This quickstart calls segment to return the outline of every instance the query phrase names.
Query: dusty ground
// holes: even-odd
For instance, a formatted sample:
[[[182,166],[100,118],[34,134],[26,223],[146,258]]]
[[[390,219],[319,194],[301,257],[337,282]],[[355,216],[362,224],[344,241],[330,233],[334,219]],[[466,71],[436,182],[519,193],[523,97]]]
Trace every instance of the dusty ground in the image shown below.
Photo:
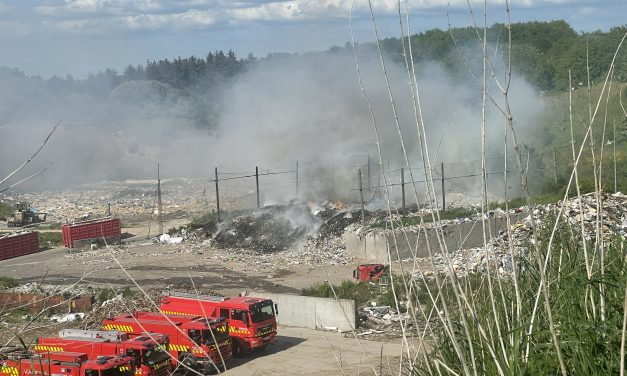
[[[385,343],[365,340],[361,340],[364,352],[354,338],[348,338],[342,334],[331,332],[325,332],[306,329],[282,327],[277,342],[262,352],[252,354],[244,358],[234,360],[232,368],[225,374],[234,376],[241,375],[335,375],[373,375],[372,366],[378,373],[381,368],[383,375],[398,374],[397,369],[392,368],[398,364],[397,357],[401,350],[400,343]],[[390,372],[391,368],[397,372]]]
[[[96,286],[134,287],[134,283],[130,280],[129,275],[143,287],[163,287],[188,283],[193,280],[196,286],[229,295],[236,294],[243,291],[260,290],[271,292],[296,292],[315,283],[322,283],[327,279],[335,283],[350,278],[355,265],[288,265],[282,262],[271,262],[257,263],[255,256],[234,254],[196,242],[192,244],[186,242],[175,245],[156,244],[145,240],[145,236],[138,236],[126,244],[107,249],[71,253],[65,248],[56,248],[0,262],[0,275],[19,279],[22,283],[33,282],[43,282],[53,284],[71,284],[79,281]],[[146,228],[125,229],[125,232],[145,234]]]

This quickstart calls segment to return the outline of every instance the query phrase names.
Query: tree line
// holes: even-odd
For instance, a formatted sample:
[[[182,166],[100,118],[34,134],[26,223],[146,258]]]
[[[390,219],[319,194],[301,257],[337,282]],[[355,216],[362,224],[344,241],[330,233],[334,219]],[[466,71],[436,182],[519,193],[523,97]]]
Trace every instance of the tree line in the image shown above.
[[[541,90],[566,90],[569,84],[568,71],[571,69],[574,85],[586,85],[588,79],[586,61],[589,68],[590,81],[602,80],[607,73],[615,51],[627,29],[626,25],[614,27],[607,32],[599,31],[577,33],[565,20],[556,21],[515,23],[511,25],[511,57],[513,71],[521,75],[529,82]],[[473,67],[473,60],[481,59],[481,43],[482,31],[471,27],[465,27],[448,30],[434,29],[413,35],[405,40],[405,45],[409,48],[408,39],[411,44],[411,51],[415,62],[437,61],[445,66],[452,74],[461,76],[468,73],[468,66]],[[501,61],[507,61],[508,32],[507,25],[497,23],[488,28],[487,35],[492,55],[496,52],[501,57]],[[624,47],[617,57],[613,78],[623,82],[627,80],[627,54]],[[387,38],[382,41],[383,48],[397,59],[401,60],[403,44],[399,38]]]

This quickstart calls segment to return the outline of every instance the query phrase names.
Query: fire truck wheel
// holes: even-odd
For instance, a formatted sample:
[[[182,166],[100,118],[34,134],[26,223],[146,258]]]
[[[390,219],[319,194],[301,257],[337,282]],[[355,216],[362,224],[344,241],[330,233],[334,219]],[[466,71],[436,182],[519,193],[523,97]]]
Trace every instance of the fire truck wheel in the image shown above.
[[[211,375],[220,373],[224,371],[224,368],[219,366],[209,363],[205,365],[204,369],[204,373],[208,375]]]
[[[241,346],[238,342],[234,341],[232,347],[232,353],[233,357],[237,358],[242,357],[243,354],[243,350]]]
[[[196,370],[198,365],[192,354],[186,353],[185,354],[181,354],[179,357],[179,363],[183,364],[183,373],[186,374],[191,374],[194,372],[191,370]]]

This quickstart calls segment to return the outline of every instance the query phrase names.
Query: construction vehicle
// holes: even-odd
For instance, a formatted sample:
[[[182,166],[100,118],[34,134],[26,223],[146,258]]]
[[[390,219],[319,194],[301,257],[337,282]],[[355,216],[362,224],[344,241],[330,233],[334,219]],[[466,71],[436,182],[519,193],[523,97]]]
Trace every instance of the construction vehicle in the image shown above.
[[[79,352],[50,352],[36,355],[21,349],[11,349],[0,352],[0,376],[44,376],[48,375],[79,376],[132,376],[135,372],[133,358],[125,355],[113,356],[102,356],[97,359],[89,360],[87,354]]]
[[[201,317],[194,317],[174,315],[165,315],[161,313],[139,311],[132,314],[122,314],[112,318],[104,319],[103,324],[104,330],[115,330],[128,333],[132,339],[147,331],[168,335],[170,341],[168,348],[177,370],[184,371],[193,370],[206,373],[216,372],[219,368],[223,370],[232,356],[231,341],[229,337],[228,322],[224,319],[207,320]]]
[[[33,350],[37,353],[44,353],[52,351],[70,351],[86,353],[89,359],[95,360],[104,355],[108,356],[124,354],[133,357],[135,366],[135,376],[169,376],[172,362],[166,349],[169,342],[167,337],[158,333],[145,333],[137,337],[130,339],[127,333],[116,331],[104,331],[67,329],[59,332],[59,337],[38,337]]]
[[[256,349],[263,349],[276,340],[277,328],[276,317],[278,306],[268,299],[252,297],[225,297],[213,295],[202,295],[174,292],[162,294],[160,305],[161,312],[168,314],[190,315],[211,318],[224,318],[229,320],[229,332],[233,341],[233,355],[238,358],[245,352],[250,352]]]
[[[45,222],[46,220],[47,213],[39,213],[36,209],[32,208],[30,204],[25,202],[17,202],[16,205],[16,209],[7,220],[7,227],[18,227],[25,226],[38,223]]]
[[[389,266],[382,264],[362,264],[357,267],[357,269],[353,270],[353,278],[361,282],[366,282],[378,287],[380,289],[385,289],[390,282],[389,273]]]

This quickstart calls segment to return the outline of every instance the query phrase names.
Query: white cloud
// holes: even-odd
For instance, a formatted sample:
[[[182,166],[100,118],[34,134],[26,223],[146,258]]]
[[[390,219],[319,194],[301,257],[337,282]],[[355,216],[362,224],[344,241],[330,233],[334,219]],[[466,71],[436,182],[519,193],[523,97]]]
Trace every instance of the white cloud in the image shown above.
[[[67,0],[59,5],[47,5],[34,8],[43,17],[54,17],[62,20],[50,22],[58,24],[59,28],[67,30],[106,30],[108,24],[117,28],[132,30],[182,29],[189,28],[209,28],[221,22],[239,24],[260,21],[277,22],[347,18],[353,3],[356,16],[369,14],[369,5],[368,0],[336,0],[277,0],[273,1],[255,0],[241,0],[237,1],[223,0]],[[462,8],[467,6],[467,0],[409,0],[410,12],[418,13],[423,10],[436,9],[443,9],[448,6]],[[372,6],[376,16],[393,15],[397,13],[398,0],[372,0]],[[566,0],[518,0],[514,5],[528,7],[553,4],[576,3],[580,4],[586,1]],[[506,0],[487,0],[490,5],[503,5]],[[483,0],[470,0],[471,6],[481,7]],[[405,1],[401,0],[401,5],[405,11]]]
[[[151,29],[172,28],[177,29],[189,27],[208,27],[212,25],[216,22],[216,18],[212,11],[199,11],[193,9],[182,13],[168,14],[143,14],[135,16],[128,16],[120,20],[119,26],[125,26],[131,29]]]

